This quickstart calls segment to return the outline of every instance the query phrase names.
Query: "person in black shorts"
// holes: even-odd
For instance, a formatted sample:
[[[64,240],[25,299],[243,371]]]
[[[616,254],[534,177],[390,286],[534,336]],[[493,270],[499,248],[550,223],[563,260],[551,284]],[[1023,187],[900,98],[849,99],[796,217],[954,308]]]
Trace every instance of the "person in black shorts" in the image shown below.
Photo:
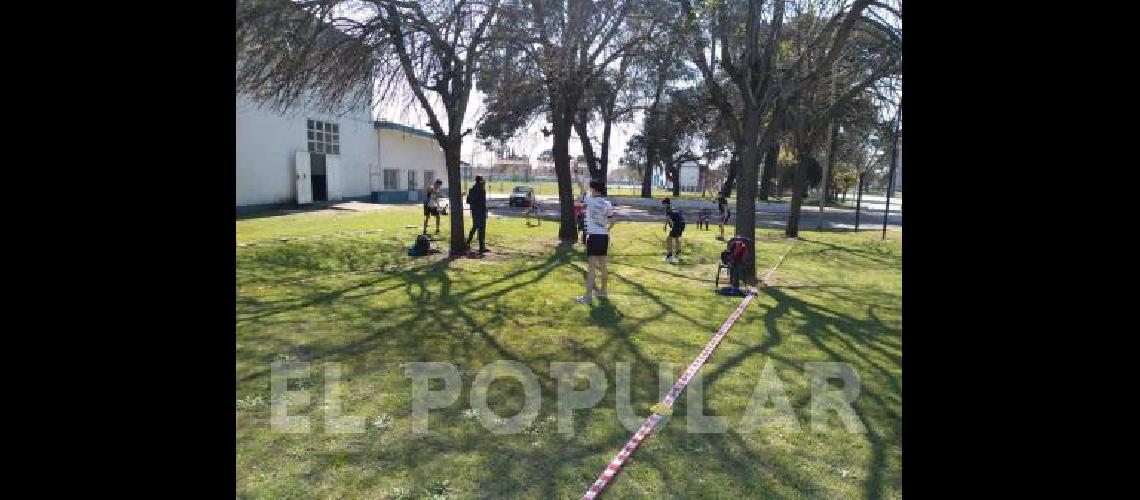
[[[609,237],[609,232],[614,224],[614,211],[612,205],[605,197],[605,182],[598,180],[591,180],[590,185],[591,195],[584,200],[587,235],[586,240],[586,254],[588,258],[588,268],[586,278],[586,294],[575,298],[575,303],[592,304],[592,296],[607,297],[607,281],[608,277],[607,260]],[[600,279],[601,287],[594,287],[597,282],[596,277]]]
[[[724,241],[724,225],[728,223],[731,213],[726,198],[722,195],[717,197],[717,203],[719,214],[719,220],[720,234],[716,239]]]
[[[487,252],[485,244],[485,231],[487,216],[485,185],[484,179],[480,174],[475,177],[475,183],[467,194],[467,202],[470,206],[470,210],[472,218],[472,227],[469,233],[466,244],[467,248],[470,249],[473,237],[478,233],[479,245],[478,253],[483,254]]]
[[[681,250],[681,238],[685,227],[685,223],[683,215],[679,210],[673,210],[671,206],[671,199],[667,197],[662,201],[666,214],[666,227],[669,231],[666,241],[666,248],[667,252],[665,260],[672,262],[679,262]],[[674,244],[675,243],[676,250],[674,253]]]

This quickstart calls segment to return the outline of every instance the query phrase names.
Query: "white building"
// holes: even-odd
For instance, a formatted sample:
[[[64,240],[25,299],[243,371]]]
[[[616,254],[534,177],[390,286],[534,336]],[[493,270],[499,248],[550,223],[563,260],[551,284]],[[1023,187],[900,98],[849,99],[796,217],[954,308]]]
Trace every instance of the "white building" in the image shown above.
[[[300,105],[284,114],[261,107],[248,95],[239,93],[236,98],[236,205],[238,213],[270,208],[352,200],[382,202],[406,202],[419,200],[423,189],[437,178],[446,181],[444,155],[432,133],[385,121],[374,121],[371,114],[372,95],[370,85],[362,104],[343,108],[331,113],[318,111],[315,107]]]
[[[420,200],[423,189],[437,178],[446,181],[444,155],[431,133],[386,121],[373,122],[367,105],[337,115],[318,112],[304,108],[280,114],[261,108],[244,96],[238,94],[236,116],[236,206],[239,213],[268,208],[350,200],[381,202],[404,202]]]
[[[680,190],[683,192],[696,192],[700,191],[700,167],[697,158],[688,154],[679,159],[678,176],[680,183]]]
[[[436,180],[442,180],[444,188],[448,186],[444,153],[432,133],[407,126],[379,120],[375,125],[375,133],[377,140],[377,162],[378,168],[373,171],[371,190],[374,194],[373,201],[386,203],[422,200],[423,190]]]

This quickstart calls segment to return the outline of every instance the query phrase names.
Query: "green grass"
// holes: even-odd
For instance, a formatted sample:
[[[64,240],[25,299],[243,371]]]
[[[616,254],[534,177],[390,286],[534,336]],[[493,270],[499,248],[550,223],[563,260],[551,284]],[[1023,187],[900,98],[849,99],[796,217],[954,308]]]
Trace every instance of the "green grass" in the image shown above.
[[[671,362],[678,376],[740,301],[712,294],[715,257],[723,247],[711,231],[686,230],[687,263],[676,265],[662,262],[663,232],[659,223],[618,223],[611,236],[610,299],[590,307],[571,303],[583,290],[584,258],[580,244],[570,249],[556,247],[556,222],[528,228],[522,219],[492,218],[488,224],[488,259],[447,261],[438,255],[413,260],[403,252],[416,231],[402,226],[423,223],[416,206],[364,213],[320,213],[246,219],[236,222],[236,263],[237,495],[242,498],[579,498],[631,434],[615,419],[616,362],[632,362],[631,394],[635,410],[642,418],[658,399],[657,363]],[[731,428],[741,418],[766,363],[775,366],[802,427],[799,432],[764,428],[749,433],[687,434],[687,400],[683,393],[671,418],[642,444],[607,490],[608,498],[896,498],[901,496],[901,248],[898,231],[881,243],[877,231],[850,233],[804,231],[778,270],[704,367],[705,414],[727,416]],[[542,392],[541,414],[526,432],[495,436],[466,415],[471,381],[480,368],[499,359],[523,362],[538,376]],[[812,361],[849,362],[861,377],[862,392],[854,406],[867,434],[846,434],[832,412],[830,430],[812,430],[807,426],[809,391],[802,364]],[[411,361],[446,361],[462,367],[463,393],[451,407],[431,411],[429,435],[417,438],[409,433],[411,386],[399,364]],[[575,434],[561,435],[547,418],[557,412],[556,381],[549,376],[550,361],[592,361],[606,372],[607,394],[594,409],[575,411]],[[312,362],[312,378],[298,383],[309,390],[314,403],[289,410],[312,418],[312,434],[283,434],[269,430],[270,362],[283,359]],[[342,413],[367,417],[366,434],[334,434],[324,428],[324,362],[342,363]],[[523,407],[521,385],[501,380],[487,392],[490,407],[509,418]],[[774,231],[759,230],[759,269],[771,268],[792,243]]]

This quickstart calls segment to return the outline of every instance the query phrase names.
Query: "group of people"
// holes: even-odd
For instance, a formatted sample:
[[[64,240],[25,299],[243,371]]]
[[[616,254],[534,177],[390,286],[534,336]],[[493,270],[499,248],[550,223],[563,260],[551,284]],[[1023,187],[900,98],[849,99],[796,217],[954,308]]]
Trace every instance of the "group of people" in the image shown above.
[[[590,180],[588,193],[583,196],[580,205],[576,207],[576,216],[586,249],[587,261],[587,270],[584,295],[575,298],[576,303],[591,304],[594,297],[607,297],[609,234],[615,223],[613,204],[606,198],[606,184],[599,180]],[[474,184],[468,192],[466,201],[470,208],[473,223],[465,245],[470,248],[474,236],[478,235],[480,256],[488,251],[485,245],[487,212],[485,183],[482,176],[476,176]],[[681,242],[686,223],[682,212],[673,208],[671,199],[667,197],[662,201],[665,211],[665,227],[667,231],[665,261],[676,263],[680,261],[682,247]],[[436,219],[436,233],[439,233],[440,200],[442,189],[442,180],[436,180],[428,190],[424,205],[424,227],[423,234],[427,234],[428,222],[433,215]],[[721,196],[716,199],[719,216],[720,234],[717,239],[724,240],[724,225],[728,223],[731,215],[726,199]],[[708,230],[707,213],[703,208],[697,223],[699,227]]]
[[[468,192],[466,201],[470,208],[472,219],[472,227],[467,238],[466,247],[470,249],[473,238],[478,234],[479,248],[477,252],[481,255],[488,252],[485,243],[485,233],[487,214],[485,183],[483,177],[480,175],[475,177],[475,183]],[[423,207],[424,221],[422,234],[427,235],[428,225],[431,217],[435,217],[436,234],[440,234],[440,215],[441,211],[440,200],[442,196],[442,180],[438,179],[427,190]]]

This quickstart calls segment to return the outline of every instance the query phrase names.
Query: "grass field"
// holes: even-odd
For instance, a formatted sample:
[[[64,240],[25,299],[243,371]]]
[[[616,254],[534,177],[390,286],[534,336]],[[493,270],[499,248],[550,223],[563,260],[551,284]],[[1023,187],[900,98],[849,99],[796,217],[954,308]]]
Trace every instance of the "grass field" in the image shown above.
[[[691,226],[685,233],[687,262],[678,265],[662,262],[663,232],[659,223],[618,223],[611,234],[610,298],[588,306],[571,302],[583,290],[584,258],[581,247],[556,247],[556,222],[530,228],[518,218],[490,218],[488,225],[488,258],[448,261],[440,255],[413,259],[404,254],[422,220],[416,206],[361,213],[324,212],[244,219],[236,222],[236,434],[238,498],[579,498],[631,434],[615,417],[617,362],[632,363],[631,404],[642,419],[658,398],[657,363],[673,362],[675,378],[696,355],[740,300],[712,293],[715,259],[724,244]],[[897,498],[901,496],[901,232],[880,243],[877,232],[800,232],[804,239],[793,244],[776,231],[758,230],[758,269],[771,268],[790,247],[785,261],[703,368],[704,414],[726,416],[731,429],[742,417],[764,366],[771,364],[783,382],[801,429],[761,428],[754,432],[686,433],[688,402],[683,393],[671,418],[644,442],[606,491],[607,498]],[[496,435],[484,429],[469,410],[469,388],[480,367],[499,360],[520,361],[538,376],[542,397],[541,414],[523,433]],[[849,362],[861,378],[861,393],[853,406],[867,433],[847,433],[833,411],[828,430],[808,427],[809,384],[802,365],[815,361]],[[429,434],[417,438],[410,430],[411,384],[399,364],[414,361],[442,361],[460,365],[464,392],[452,406],[431,412]],[[595,408],[574,412],[574,434],[560,434],[551,418],[557,411],[557,381],[550,376],[550,361],[596,362],[608,379],[606,395]],[[270,363],[281,359],[312,362],[312,378],[290,383],[311,393],[312,404],[290,408],[290,413],[311,416],[312,433],[286,434],[270,430]],[[365,433],[336,434],[324,426],[324,364],[341,363],[343,383],[337,388],[343,414],[367,417]],[[523,407],[522,385],[500,380],[487,392],[488,405],[502,417],[511,417]]]

